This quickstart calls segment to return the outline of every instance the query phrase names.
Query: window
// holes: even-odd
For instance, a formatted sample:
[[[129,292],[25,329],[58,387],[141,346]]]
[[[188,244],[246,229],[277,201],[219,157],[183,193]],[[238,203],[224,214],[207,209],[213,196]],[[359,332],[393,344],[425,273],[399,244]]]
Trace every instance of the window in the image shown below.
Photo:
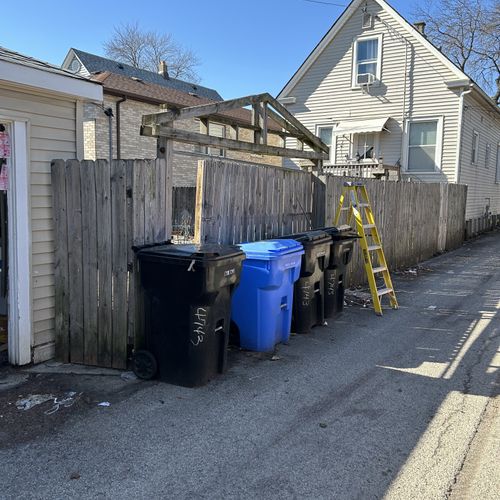
[[[316,133],[319,138],[330,148],[330,153],[329,157],[331,162],[332,154],[332,148],[333,130],[333,126],[317,126],[316,129]]]
[[[488,142],[486,145],[485,152],[485,167],[489,167],[491,151],[491,146]]]
[[[441,132],[441,126],[439,118],[431,120],[416,120],[409,122],[407,135],[408,145],[407,170],[411,172],[434,172],[440,165],[439,143]]]
[[[318,127],[318,135],[321,140],[328,146],[332,146],[332,133],[333,127],[329,126],[327,127],[322,126]]]
[[[225,136],[225,126],[218,124],[209,122],[209,135],[224,138]],[[224,157],[226,152],[222,149],[211,147],[206,147],[204,152],[209,155],[216,156]]]
[[[475,131],[473,131],[472,144],[471,159],[471,163],[473,164],[477,164],[479,150],[478,152],[479,142],[479,133]]]
[[[356,160],[361,162],[365,161],[370,162],[377,157],[377,148],[376,133],[361,133],[354,135],[354,156]]]
[[[363,38],[356,40],[354,48],[353,78],[352,87],[358,87],[365,83],[371,83],[376,80],[380,80],[381,70],[381,57],[382,37],[380,34],[379,36],[367,38]]]
[[[500,183],[500,143],[497,144],[496,164],[496,176],[495,181],[496,183]]]

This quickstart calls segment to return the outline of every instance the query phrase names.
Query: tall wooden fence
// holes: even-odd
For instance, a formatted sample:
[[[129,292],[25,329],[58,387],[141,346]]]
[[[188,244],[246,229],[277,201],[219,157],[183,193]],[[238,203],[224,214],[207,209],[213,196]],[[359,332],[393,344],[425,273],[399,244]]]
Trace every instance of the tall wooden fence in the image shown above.
[[[195,240],[207,243],[235,243],[260,240],[306,230],[317,224],[318,209],[315,203],[315,185],[310,174],[299,171],[270,166],[242,164],[234,162],[209,159],[202,162],[198,170],[195,231]]]
[[[53,201],[55,225],[55,274],[56,356],[60,361],[118,368],[126,367],[128,345],[140,333],[141,323],[135,298],[139,292],[137,272],[132,246],[167,240],[171,233],[172,193],[171,174],[165,160],[148,160],[113,161],[111,165],[106,161],[55,160],[52,164]]]
[[[405,268],[416,264],[440,252],[458,247],[464,241],[465,223],[466,186],[441,183],[394,182],[371,179],[362,179],[366,186],[387,260],[391,269]],[[326,221],[333,221],[343,184],[348,179],[331,175],[320,177],[325,184],[326,200]],[[350,283],[362,283],[366,280],[361,251],[356,247],[350,268]]]
[[[274,167],[264,167],[212,159],[204,161],[198,172],[198,181],[196,227],[196,238],[205,242],[232,243],[255,241],[332,224],[343,184],[348,178],[329,175],[318,178],[310,173]],[[448,184],[381,181],[373,179],[363,179],[369,194],[389,265],[393,269],[411,266],[439,252],[456,248],[464,239],[465,221],[466,186]],[[356,249],[350,269],[351,283],[364,283],[365,277],[360,252]]]

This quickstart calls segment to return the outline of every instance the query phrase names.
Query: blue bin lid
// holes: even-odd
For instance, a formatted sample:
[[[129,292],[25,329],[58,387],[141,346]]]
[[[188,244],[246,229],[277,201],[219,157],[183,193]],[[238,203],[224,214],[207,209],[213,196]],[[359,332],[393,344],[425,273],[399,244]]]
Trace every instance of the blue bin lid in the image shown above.
[[[239,246],[246,255],[246,258],[262,260],[272,260],[284,255],[297,252],[301,254],[304,253],[302,245],[294,239],[280,239],[278,240],[267,240],[249,243],[241,244]]]

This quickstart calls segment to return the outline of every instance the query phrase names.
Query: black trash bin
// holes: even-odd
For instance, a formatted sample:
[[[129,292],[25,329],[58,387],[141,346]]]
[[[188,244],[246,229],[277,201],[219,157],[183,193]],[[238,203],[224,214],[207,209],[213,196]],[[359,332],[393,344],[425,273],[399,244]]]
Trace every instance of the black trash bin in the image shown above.
[[[134,370],[140,378],[151,378],[155,376],[164,381],[182,386],[193,387],[205,384],[218,373],[226,371],[227,350],[230,321],[231,293],[239,281],[244,254],[238,247],[209,244],[201,245],[183,245],[163,244],[136,249],[144,298],[144,344],[134,354]]]
[[[312,327],[324,324],[324,294],[325,280],[324,273],[330,257],[331,237],[323,231],[314,230],[301,233],[283,236],[282,239],[293,239],[301,243],[304,249],[302,257],[300,275],[299,279],[295,282],[292,315],[292,332],[299,333],[309,333]]]
[[[325,271],[325,288],[324,301],[325,317],[330,318],[339,314],[343,311],[347,266],[352,258],[354,243],[359,236],[350,226],[344,225],[337,227],[328,227],[320,229],[330,236],[331,240],[331,248],[329,261]]]

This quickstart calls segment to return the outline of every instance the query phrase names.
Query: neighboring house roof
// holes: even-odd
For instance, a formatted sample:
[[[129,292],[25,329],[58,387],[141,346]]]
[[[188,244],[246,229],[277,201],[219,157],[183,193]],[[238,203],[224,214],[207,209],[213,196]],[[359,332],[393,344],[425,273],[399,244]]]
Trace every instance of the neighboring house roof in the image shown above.
[[[102,90],[101,86],[87,78],[72,73],[57,66],[11,50],[4,47],[0,47],[0,81],[4,81],[30,87],[84,98],[94,100],[102,101]]]
[[[107,71],[102,73],[97,74],[92,77],[95,81],[102,83],[105,93],[118,96],[124,96],[134,99],[155,104],[165,104],[180,108],[212,103],[218,100],[204,98],[198,95],[191,94],[180,91],[137,79],[131,78],[118,74]],[[252,113],[249,109],[240,108],[221,113],[220,115],[233,118],[241,122],[242,126],[250,124],[252,119]],[[276,131],[281,130],[280,126],[270,120],[270,128]]]
[[[500,114],[500,109],[486,93],[482,88],[475,83],[471,77],[466,74],[454,63],[434,45],[418,30],[408,21],[384,0],[373,0],[411,34],[416,35],[425,47],[453,73],[464,87],[473,84],[473,89],[486,103],[494,108]],[[293,89],[300,79],[326,48],[350,18],[366,0],[352,0],[351,2],[320,41],[302,64],[278,94],[278,98],[288,96],[290,91]],[[454,82],[446,82],[452,84]]]
[[[175,78],[171,78],[167,79],[158,73],[138,68],[100,56],[73,48],[70,49],[83,65],[90,73],[103,72],[107,71],[125,76],[131,78],[138,78],[143,81],[171,89],[187,93],[194,92],[203,97],[216,101],[224,100],[216,90],[193,83],[186,82]],[[66,57],[65,62],[69,58]]]
[[[88,81],[88,79],[57,66],[11,50],[4,47],[0,47],[0,60],[22,65],[36,69],[41,69],[45,71],[81,80],[85,80]]]

